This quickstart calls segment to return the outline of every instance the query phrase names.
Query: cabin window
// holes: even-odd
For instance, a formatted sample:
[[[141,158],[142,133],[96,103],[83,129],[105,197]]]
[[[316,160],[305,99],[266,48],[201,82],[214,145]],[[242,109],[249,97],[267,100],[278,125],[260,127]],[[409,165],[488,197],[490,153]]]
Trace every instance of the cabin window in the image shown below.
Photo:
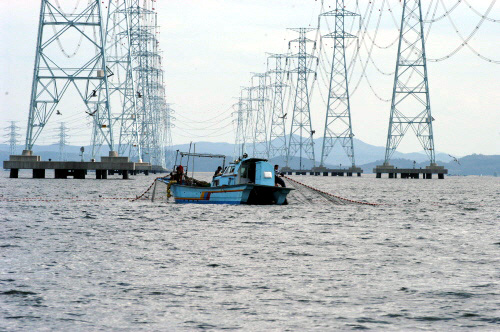
[[[268,179],[271,178],[272,178],[272,172],[266,171],[264,173],[264,178]]]
[[[230,174],[234,172],[234,166],[229,166],[231,167],[227,167],[225,171],[225,174]]]
[[[239,169],[239,174],[241,178],[245,178],[249,180],[250,183],[255,182],[255,180],[256,164],[251,162],[247,162],[243,164],[242,164]]]
[[[242,165],[240,168],[239,172],[241,177],[243,178],[247,178],[248,176],[248,169],[247,165]]]

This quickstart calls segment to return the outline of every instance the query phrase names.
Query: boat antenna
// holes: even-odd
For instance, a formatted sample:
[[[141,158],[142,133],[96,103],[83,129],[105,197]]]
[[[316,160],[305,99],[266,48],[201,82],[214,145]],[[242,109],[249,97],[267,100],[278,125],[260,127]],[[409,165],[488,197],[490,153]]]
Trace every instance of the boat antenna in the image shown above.
[[[177,160],[179,152],[179,150],[176,150],[176,156],[175,161],[173,167],[174,169],[172,170],[175,170],[175,166],[177,166]]]
[[[195,161],[195,157],[193,154],[193,158],[192,167],[193,165],[192,175],[193,183],[194,181],[194,177]],[[193,150],[194,148],[193,153],[196,154],[196,144],[194,144],[193,148]]]
[[[189,162],[190,155],[191,153],[191,148],[193,143],[191,140],[188,153],[188,157],[186,167],[186,175],[188,174]]]

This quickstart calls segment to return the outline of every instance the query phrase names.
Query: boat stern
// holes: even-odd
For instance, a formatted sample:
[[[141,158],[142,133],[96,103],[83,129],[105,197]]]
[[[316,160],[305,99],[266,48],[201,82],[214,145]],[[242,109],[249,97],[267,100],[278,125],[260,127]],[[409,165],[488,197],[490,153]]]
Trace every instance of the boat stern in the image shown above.
[[[276,205],[282,205],[287,204],[287,199],[286,201],[287,196],[290,192],[290,191],[294,189],[288,188],[280,188],[273,193],[275,201],[276,201]]]

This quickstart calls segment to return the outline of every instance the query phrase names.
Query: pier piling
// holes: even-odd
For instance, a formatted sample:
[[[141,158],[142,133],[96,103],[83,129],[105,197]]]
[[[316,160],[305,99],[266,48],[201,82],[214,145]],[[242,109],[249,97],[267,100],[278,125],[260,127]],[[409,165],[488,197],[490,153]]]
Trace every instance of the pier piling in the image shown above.
[[[33,169],[33,178],[45,178],[45,169]]]
[[[18,178],[19,170],[20,169],[11,169],[10,172],[10,178]]]

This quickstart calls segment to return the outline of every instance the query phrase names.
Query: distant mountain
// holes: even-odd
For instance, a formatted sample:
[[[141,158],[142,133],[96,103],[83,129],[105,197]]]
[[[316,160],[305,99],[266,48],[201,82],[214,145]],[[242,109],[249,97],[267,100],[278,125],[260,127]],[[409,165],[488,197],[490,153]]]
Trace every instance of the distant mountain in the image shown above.
[[[191,152],[194,152],[194,148],[198,152],[218,154],[222,154],[228,156],[233,156],[235,144],[228,143],[222,142],[206,142],[200,141],[202,142],[194,142],[194,145],[191,146]],[[184,152],[188,152],[190,149],[190,144],[181,144],[179,145],[173,145],[171,150],[175,151],[178,150]]]
[[[368,144],[358,139],[354,138],[354,145],[356,164],[360,165],[378,160],[385,155],[385,147],[381,147]],[[195,142],[197,152],[203,152],[229,155],[233,155],[234,151],[234,144],[226,143],[219,143],[205,142]],[[329,156],[325,162],[326,164],[345,165],[349,165],[350,162],[342,148],[342,147],[337,144],[334,149],[330,152]],[[418,162],[424,162],[428,160],[428,158],[426,154],[422,152],[406,153],[398,152],[396,151],[392,157],[396,159],[407,159]],[[323,138],[314,139],[315,156],[318,161],[321,157],[321,150]],[[436,160],[443,163],[451,161],[452,159],[448,154],[442,153],[436,153]],[[174,145],[172,150],[189,151],[189,144],[182,144],[180,145]]]
[[[456,162],[450,162],[444,165],[449,171],[449,175],[489,175],[498,176],[500,173],[500,155],[488,155],[474,154],[459,158],[459,164]]]
[[[436,158],[438,164],[446,167],[451,175],[491,175],[500,174],[500,155],[479,155],[475,154],[459,158],[460,165],[445,153],[437,153]],[[385,148],[368,144],[358,139],[354,139],[354,145],[356,156],[356,164],[363,169],[365,173],[371,173],[373,168],[383,163],[382,157],[385,153]],[[415,167],[423,168],[429,164],[427,156],[421,152],[407,153],[395,152],[391,162],[394,166],[412,168],[416,162]],[[228,162],[233,158],[235,144],[220,142],[216,143],[203,141],[191,146],[191,151],[209,153],[228,155]],[[326,162],[326,167],[336,168],[340,166],[345,167],[351,164],[340,147],[336,146],[330,154]],[[59,146],[55,144],[44,146],[34,146],[35,154],[42,156],[42,160],[59,160]],[[214,171],[221,161],[214,159],[195,159],[195,171]],[[80,146],[67,145],[66,150],[67,160],[80,160]],[[0,161],[8,160],[9,145],[0,144]],[[317,138],[315,142],[315,149],[316,159],[320,158],[321,152],[322,138]],[[173,145],[171,152],[175,153],[175,150],[189,151],[189,144]],[[312,166],[312,162],[308,158],[303,158],[302,163],[303,167],[309,170]],[[299,157],[291,158],[290,168],[299,168]],[[276,157],[269,161],[275,164],[284,165],[284,158]],[[84,158],[89,161],[91,146],[85,146]],[[103,156],[108,155],[108,150],[104,145],[99,154]],[[189,166],[192,167],[192,159]]]

